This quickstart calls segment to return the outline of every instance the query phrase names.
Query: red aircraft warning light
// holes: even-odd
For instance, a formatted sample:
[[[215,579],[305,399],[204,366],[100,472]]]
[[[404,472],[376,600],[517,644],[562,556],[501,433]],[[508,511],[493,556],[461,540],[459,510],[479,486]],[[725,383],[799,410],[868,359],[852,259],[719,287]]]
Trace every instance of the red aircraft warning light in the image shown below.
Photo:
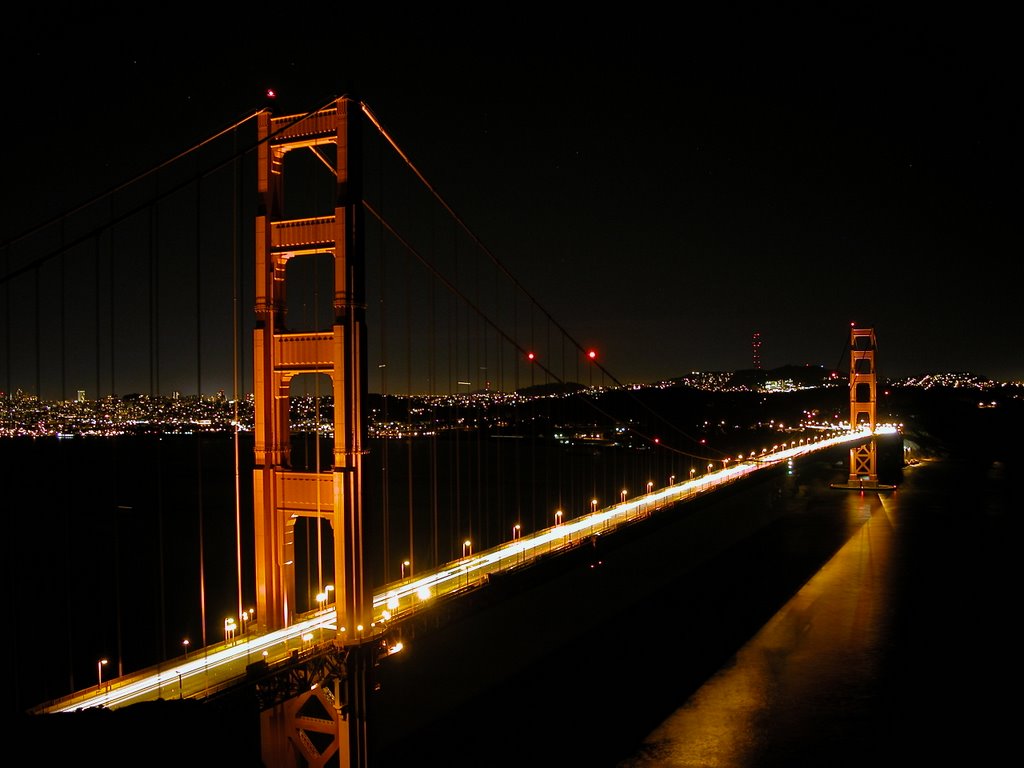
[[[595,350],[589,350],[587,354],[587,355],[591,360],[596,359],[597,354]]]

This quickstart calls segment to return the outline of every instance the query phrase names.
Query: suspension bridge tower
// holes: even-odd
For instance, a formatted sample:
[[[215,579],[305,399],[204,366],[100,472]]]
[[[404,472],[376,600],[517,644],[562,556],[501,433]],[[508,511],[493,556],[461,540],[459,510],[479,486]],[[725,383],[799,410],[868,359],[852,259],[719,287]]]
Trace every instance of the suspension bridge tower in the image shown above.
[[[850,351],[850,417],[849,421],[851,429],[868,428],[872,436],[865,442],[850,448],[850,468],[846,484],[836,483],[831,487],[851,489],[892,489],[893,486],[879,484],[877,471],[876,410],[877,399],[876,364],[875,358],[877,347],[874,329],[851,326],[849,347]]]
[[[274,117],[267,110],[259,114],[258,207],[255,243],[254,411],[255,415],[254,517],[257,620],[265,632],[292,624],[297,604],[295,526],[300,517],[328,523],[334,535],[333,561],[325,570],[336,595],[337,627],[331,654],[333,680],[323,676],[285,692],[261,717],[261,737],[267,765],[366,765],[366,702],[372,651],[369,637],[373,595],[364,577],[362,501],[363,408],[366,381],[363,213],[362,208],[361,106],[345,96],[310,114]],[[313,471],[294,471],[291,461],[290,389],[293,378],[304,373],[330,377],[333,400],[333,463],[328,469],[318,463]],[[289,329],[286,298],[288,262],[328,254],[333,257],[332,298],[333,326],[300,333]],[[285,174],[289,152],[313,152],[317,164],[333,176],[333,210],[330,214],[284,219]]]

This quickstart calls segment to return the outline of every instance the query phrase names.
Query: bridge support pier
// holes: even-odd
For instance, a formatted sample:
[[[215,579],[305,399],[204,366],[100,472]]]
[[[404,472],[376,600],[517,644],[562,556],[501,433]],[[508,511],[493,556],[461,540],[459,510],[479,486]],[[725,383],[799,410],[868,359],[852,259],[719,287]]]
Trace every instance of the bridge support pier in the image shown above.
[[[283,669],[267,673],[258,680],[257,687],[260,710],[259,736],[262,763],[269,768],[365,768],[369,763],[369,703],[374,669],[381,640],[377,639],[346,646],[334,641],[301,654],[297,651]]]
[[[318,768],[329,765],[347,767],[351,765],[348,759],[347,723],[343,718],[333,696],[323,689],[317,688],[285,701],[262,713],[260,722],[261,754],[264,764],[276,768],[300,768],[307,766]]]

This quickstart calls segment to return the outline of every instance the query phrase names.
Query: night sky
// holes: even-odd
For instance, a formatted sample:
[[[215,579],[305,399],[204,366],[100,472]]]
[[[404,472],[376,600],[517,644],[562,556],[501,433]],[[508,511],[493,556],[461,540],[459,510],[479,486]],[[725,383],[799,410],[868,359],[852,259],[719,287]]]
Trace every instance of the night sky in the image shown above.
[[[695,371],[728,371],[752,367],[751,335],[760,333],[762,367],[809,364],[842,369],[850,323],[877,329],[879,374],[889,378],[961,370],[1003,381],[1024,379],[1019,228],[1010,226],[1010,202],[1017,200],[1018,122],[1008,19],[971,10],[954,17],[856,9],[841,13],[725,5],[714,12],[552,18],[549,8],[516,7],[461,16],[346,18],[321,8],[286,20],[272,13],[266,26],[216,22],[183,9],[155,25],[112,14],[46,13],[5,27],[5,203],[0,213],[0,243],[151,167],[265,103],[264,89],[276,88],[275,114],[302,113],[347,93],[367,103],[430,181],[488,247],[574,337],[601,350],[603,363],[619,381],[651,382]]]

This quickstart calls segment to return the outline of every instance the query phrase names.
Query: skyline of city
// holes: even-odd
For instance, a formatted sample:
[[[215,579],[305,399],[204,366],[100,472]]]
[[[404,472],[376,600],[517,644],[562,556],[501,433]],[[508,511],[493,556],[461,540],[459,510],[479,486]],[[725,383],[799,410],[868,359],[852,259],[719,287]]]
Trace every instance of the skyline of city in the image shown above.
[[[89,399],[84,391],[68,401],[42,401],[22,391],[7,395],[0,392],[0,438],[26,436],[118,435],[131,432],[220,432],[252,429],[254,415],[252,394],[237,402],[220,392],[208,395],[173,394],[162,396],[135,394]],[[616,391],[672,390],[702,392],[713,394],[756,394],[772,396],[824,388],[847,391],[846,380],[824,375],[819,383],[797,382],[790,378],[759,377],[757,382],[724,372],[694,373],[677,381],[620,387],[537,388],[537,392],[468,391],[446,395],[387,395],[393,403],[415,402],[422,411],[415,419],[410,412],[388,418],[382,410],[384,395],[370,393],[371,403],[367,413],[367,438],[415,436],[421,424],[429,429],[437,416],[432,410],[452,407],[483,411],[492,406],[517,408],[542,399],[580,397],[597,400]],[[1024,401],[1024,382],[998,382],[971,374],[954,373],[933,375],[897,381],[878,381],[883,390],[976,392],[988,399],[978,401],[978,407],[999,407],[999,397],[1011,401]],[[292,397],[292,429],[297,433],[318,431],[327,437],[333,434],[331,415],[333,396],[296,395]],[[484,416],[471,422],[472,428],[485,427],[491,417]],[[750,369],[743,374],[771,374]],[[847,414],[835,414],[841,421]]]

